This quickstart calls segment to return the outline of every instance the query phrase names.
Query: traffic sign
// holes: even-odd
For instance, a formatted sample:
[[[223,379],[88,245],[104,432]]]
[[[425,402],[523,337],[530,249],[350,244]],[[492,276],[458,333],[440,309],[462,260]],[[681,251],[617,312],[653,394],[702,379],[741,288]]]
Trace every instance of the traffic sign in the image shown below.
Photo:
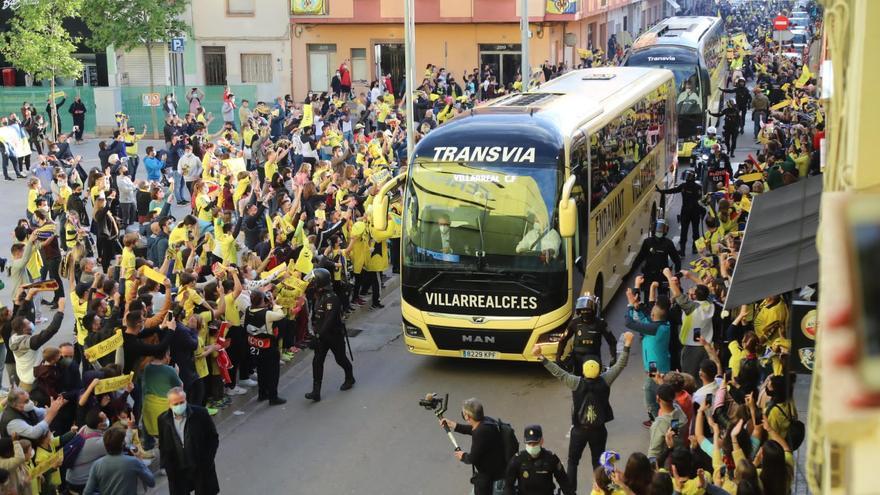
[[[184,53],[184,38],[180,37],[171,38],[169,51],[173,53]]]
[[[776,30],[780,31],[787,30],[790,25],[790,22],[787,16],[782,15],[778,15],[780,16],[775,17],[773,21],[773,25]]]
[[[160,93],[142,93],[142,103],[144,107],[156,107],[160,106],[161,98]]]

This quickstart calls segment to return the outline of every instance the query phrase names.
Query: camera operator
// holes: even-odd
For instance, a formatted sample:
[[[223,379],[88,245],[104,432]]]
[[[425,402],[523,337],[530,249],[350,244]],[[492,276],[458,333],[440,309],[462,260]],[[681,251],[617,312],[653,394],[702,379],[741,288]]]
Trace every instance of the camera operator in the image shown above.
[[[475,473],[471,480],[474,495],[487,495],[500,494],[503,487],[507,461],[504,455],[504,446],[500,430],[495,420],[484,415],[483,406],[477,399],[473,398],[463,401],[461,415],[466,424],[459,424],[451,420],[444,418],[440,420],[440,425],[448,427],[457,433],[472,436],[471,451],[467,452],[460,450],[454,452],[455,457],[463,463],[472,465],[475,469]]]
[[[569,485],[569,480],[561,462],[557,455],[543,447],[542,429],[540,425],[530,425],[525,428],[524,435],[525,449],[517,454],[508,465],[505,486],[505,495],[554,495],[555,488],[554,477],[564,495],[574,495],[574,491]]]
[[[592,467],[597,468],[600,457],[605,450],[608,433],[605,424],[614,419],[610,401],[611,386],[627,364],[633,337],[632,332],[626,332],[622,336],[625,343],[622,354],[613,367],[600,375],[601,367],[597,361],[591,360],[584,363],[580,375],[570,374],[555,363],[543,356],[541,346],[536,344],[533,349],[533,355],[540,357],[545,368],[567,386],[572,392],[573,405],[572,410],[570,440],[567,471],[572,491],[577,489],[577,468],[584,449],[589,444],[591,453]]]

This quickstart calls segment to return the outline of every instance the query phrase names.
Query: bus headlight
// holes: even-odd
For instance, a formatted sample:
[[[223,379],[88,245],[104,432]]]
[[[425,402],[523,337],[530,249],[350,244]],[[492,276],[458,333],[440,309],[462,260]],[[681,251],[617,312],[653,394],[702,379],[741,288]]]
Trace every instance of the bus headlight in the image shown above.
[[[540,335],[535,343],[540,344],[549,344],[558,343],[561,339],[565,332],[567,327],[567,323],[555,329]]]
[[[404,332],[405,335],[412,338],[425,339],[425,336],[420,328],[410,323],[404,319],[402,323]]]

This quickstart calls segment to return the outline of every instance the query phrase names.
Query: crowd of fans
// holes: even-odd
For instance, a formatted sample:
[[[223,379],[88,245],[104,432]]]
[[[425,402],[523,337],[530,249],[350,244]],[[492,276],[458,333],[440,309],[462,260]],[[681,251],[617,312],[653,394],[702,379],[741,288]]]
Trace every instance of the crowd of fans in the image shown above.
[[[5,366],[9,390],[0,420],[0,479],[5,493],[132,493],[139,480],[150,486],[155,480],[147,466],[158,454],[176,493],[217,493],[213,462],[218,437],[209,417],[257,384],[245,316],[252,307],[273,307],[280,316],[273,324],[286,362],[309,343],[308,274],[315,266],[328,269],[346,314],[363,305],[381,309],[381,289],[389,273],[399,271],[400,223],[391,220],[383,231],[371,227],[371,204],[383,183],[407,169],[403,99],[414,97],[416,139],[481,100],[522,89],[522,77],[502,85],[490,66],[456,77],[447,69],[429,65],[413,94],[393,89],[390,77],[375,81],[367,93],[353,94],[348,64],[342,64],[332,82],[333,91],[295,102],[288,96],[271,102],[240,101],[227,89],[218,131],[208,132],[214,118],[201,106],[205,95],[194,87],[181,106],[174,94],[165,98],[164,147],[139,145],[143,137],[121,114],[112,139],[99,142],[99,166],[88,168],[69,146],[82,138],[82,127],[47,141],[45,120],[31,103],[0,119],[0,158],[8,181],[24,177],[28,189],[26,210],[15,226],[11,258],[0,263],[9,269],[12,302],[0,309],[0,375]],[[647,426],[651,431],[647,454],[633,454],[622,472],[594,460],[594,493],[700,493],[716,488],[730,492],[780,494],[789,492],[794,469],[791,454],[801,440],[786,361],[788,312],[784,298],[773,297],[727,314],[721,311],[752,197],[818,171],[818,143],[823,134],[815,88],[795,58],[779,53],[767,30],[766,13],[747,2],[737,10],[722,4],[729,27],[741,27],[751,43],[751,53],[742,53],[731,75],[736,99],[729,114],[751,111],[754,133],[764,148],[704,197],[705,231],[694,245],[700,255],[680,277],[667,271],[669,298],[662,283],[643,288],[647,302],[629,290],[628,327],[642,335],[645,352]],[[598,48],[583,56],[583,67],[616,63],[625,47],[609,44],[610,59]],[[537,79],[551,79],[567,68],[544,63]],[[718,161],[730,160],[720,143],[709,142]],[[80,119],[85,110],[77,100],[69,111]],[[744,117],[725,134],[745,131]],[[74,317],[70,328],[62,328],[64,310]],[[66,343],[46,345],[60,331]],[[391,216],[401,214],[399,202],[390,208]],[[681,355],[674,341],[686,344]]]

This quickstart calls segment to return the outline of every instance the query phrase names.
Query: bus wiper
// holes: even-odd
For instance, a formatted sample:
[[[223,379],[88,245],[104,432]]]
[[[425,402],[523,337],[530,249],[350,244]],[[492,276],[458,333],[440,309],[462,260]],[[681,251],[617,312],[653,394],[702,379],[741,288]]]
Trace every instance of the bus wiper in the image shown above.
[[[418,292],[422,293],[432,284],[438,279],[448,273],[444,271],[438,271],[434,276],[419,287]]]

